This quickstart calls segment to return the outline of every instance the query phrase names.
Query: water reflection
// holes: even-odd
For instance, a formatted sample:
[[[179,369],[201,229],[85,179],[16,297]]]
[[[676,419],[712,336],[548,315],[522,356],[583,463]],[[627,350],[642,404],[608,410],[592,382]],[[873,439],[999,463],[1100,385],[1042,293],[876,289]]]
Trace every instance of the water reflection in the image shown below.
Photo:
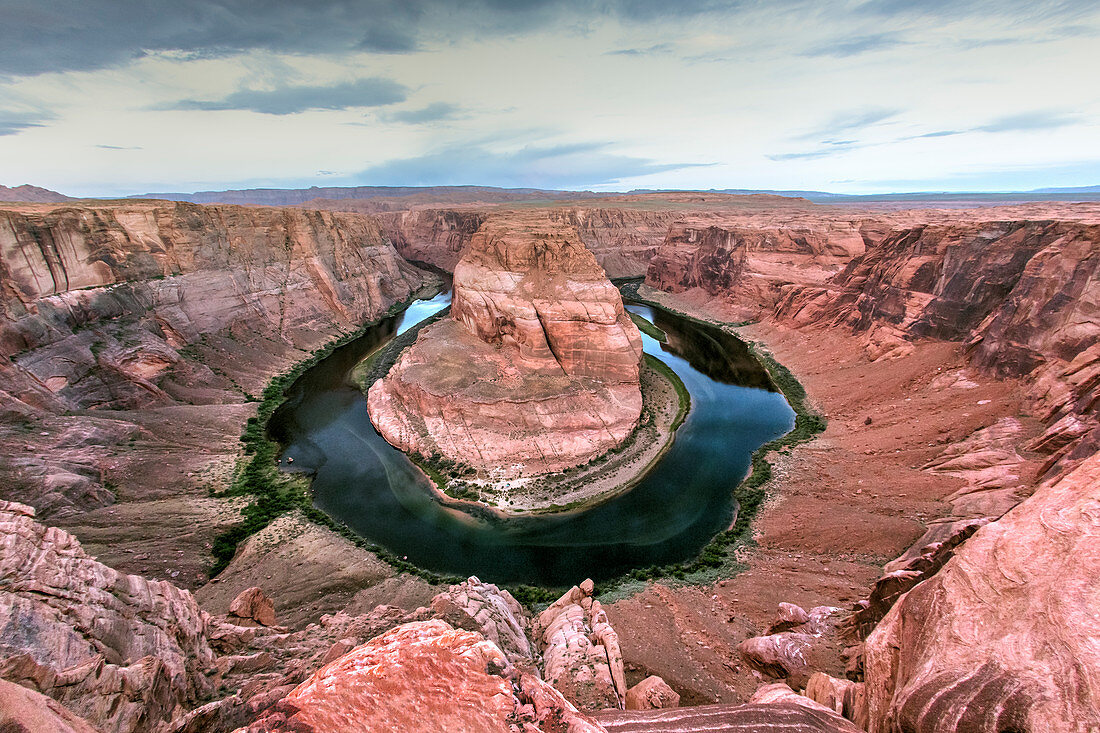
[[[403,314],[379,324],[359,340],[340,349],[306,373],[289,391],[288,401],[271,419],[271,434],[283,444],[296,469],[312,473],[315,505],[356,532],[427,569],[457,575],[476,574],[487,581],[565,586],[587,577],[608,578],[635,567],[690,559],[717,532],[727,527],[733,512],[731,490],[746,472],[753,449],[791,429],[794,414],[740,342],[717,329],[643,306],[631,305],[629,309],[655,321],[669,336],[669,348],[643,334],[644,350],[661,358],[681,377],[692,396],[692,409],[665,458],[631,491],[587,511],[565,515],[484,521],[434,501],[424,478],[401,452],[389,446],[374,429],[367,414],[364,396],[349,383],[349,371],[365,356],[387,340],[447,305],[450,297],[445,295],[416,303]]]

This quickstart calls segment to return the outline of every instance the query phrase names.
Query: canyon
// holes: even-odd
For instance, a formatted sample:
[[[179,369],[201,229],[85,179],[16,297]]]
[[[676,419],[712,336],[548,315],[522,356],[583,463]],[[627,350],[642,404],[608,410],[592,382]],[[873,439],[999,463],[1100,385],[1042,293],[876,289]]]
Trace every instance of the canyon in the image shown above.
[[[0,207],[0,410],[0,579],[0,723],[61,730],[399,730],[422,724],[445,730],[573,731],[794,729],[810,731],[1085,731],[1100,725],[1096,549],[1100,286],[1100,205],[1051,203],[964,210],[821,206],[782,197],[676,193],[616,195],[529,203],[422,200],[371,212],[137,201],[8,203]],[[499,439],[485,397],[520,364],[570,408],[536,413],[561,447],[579,426],[545,417],[613,416],[610,444],[637,419],[638,336],[607,277],[645,276],[639,296],[714,324],[768,352],[796,376],[829,425],[817,440],[772,453],[767,499],[752,522],[752,542],[730,549],[737,566],[682,581],[670,576],[605,590],[580,581],[539,613],[481,579],[435,585],[290,506],[241,542],[226,569],[208,577],[216,537],[240,523],[249,498],[229,494],[241,452],[239,437],[271,380],[440,281],[408,260],[454,272],[453,315],[425,328],[371,392],[372,412],[388,410],[392,442],[443,452],[470,462],[474,444],[500,447],[492,458],[544,469],[559,464]],[[410,430],[414,414],[444,415],[432,431]],[[493,435],[471,442],[456,415]],[[441,370],[466,380],[431,392]]]

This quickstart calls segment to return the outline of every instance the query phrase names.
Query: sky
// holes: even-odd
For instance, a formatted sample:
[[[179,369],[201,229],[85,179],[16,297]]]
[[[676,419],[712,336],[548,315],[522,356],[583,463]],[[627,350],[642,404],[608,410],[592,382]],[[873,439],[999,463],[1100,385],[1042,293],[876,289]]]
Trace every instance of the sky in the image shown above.
[[[0,185],[29,183],[83,196],[234,188],[372,185],[476,185],[603,190],[670,188],[808,189],[850,193],[905,191],[999,191],[1100,184],[1100,1],[1083,0],[855,0],[841,3],[792,0],[155,0],[0,0]]]

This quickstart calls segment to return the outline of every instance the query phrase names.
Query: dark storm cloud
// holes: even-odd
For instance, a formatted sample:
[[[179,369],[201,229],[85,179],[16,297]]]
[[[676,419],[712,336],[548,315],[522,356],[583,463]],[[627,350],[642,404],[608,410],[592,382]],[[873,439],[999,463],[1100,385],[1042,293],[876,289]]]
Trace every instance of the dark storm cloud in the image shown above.
[[[890,33],[880,33],[867,35],[841,38],[829,43],[819,45],[804,51],[799,55],[810,57],[822,57],[845,58],[870,52],[884,50],[906,44],[898,35]]]
[[[626,21],[643,22],[739,8],[736,0],[575,0],[467,0],[457,3],[446,0],[133,0],[5,0],[0,6],[0,74],[27,75],[64,70],[88,70],[124,63],[152,52],[181,52],[187,58],[211,58],[252,50],[294,53],[334,53],[358,50],[399,54],[418,49],[424,37],[450,41],[461,38],[544,28],[546,24],[616,17]]]
[[[442,185],[475,184],[563,189],[612,183],[627,178],[698,166],[686,163],[662,164],[648,159],[617,154],[608,150],[608,145],[599,142],[569,145],[549,146],[528,146],[513,152],[494,152],[480,145],[454,146],[417,157],[391,161],[364,170],[356,179],[365,184],[384,182],[388,185]]]
[[[314,109],[339,110],[357,107],[370,107],[386,105],[404,101],[407,95],[407,88],[389,79],[368,78],[329,86],[294,86],[262,91],[254,90],[240,90],[218,100],[183,100],[159,109],[216,111],[233,110],[247,110],[259,113],[275,115],[287,115]]]
[[[458,116],[459,108],[453,104],[441,102],[436,102],[419,109],[403,110],[390,112],[380,116],[383,121],[410,124],[419,124],[453,119]]]

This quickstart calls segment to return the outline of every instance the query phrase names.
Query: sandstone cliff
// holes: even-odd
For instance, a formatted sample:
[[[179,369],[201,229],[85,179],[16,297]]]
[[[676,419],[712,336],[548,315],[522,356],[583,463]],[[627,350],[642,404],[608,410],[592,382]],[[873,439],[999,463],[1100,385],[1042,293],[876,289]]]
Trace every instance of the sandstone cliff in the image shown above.
[[[867,706],[872,733],[904,730],[925,733],[1020,730],[1042,733],[1088,731],[1100,725],[1100,664],[1096,644],[1100,631],[1096,602],[1100,589],[1100,529],[1097,487],[1100,483],[1100,456],[1092,456],[1069,473],[1042,486],[1035,494],[999,520],[978,530],[940,572],[905,595],[868,639],[865,664]]]
[[[821,214],[805,214],[786,221],[763,216],[733,218],[713,215],[688,217],[673,224],[649,264],[646,273],[646,285],[675,294],[696,288],[737,305],[749,313],[770,307],[778,298],[783,287],[792,283],[810,284],[823,282],[842,268],[850,259],[863,253],[866,240],[878,235],[874,222]]]
[[[1051,465],[1091,454],[1100,443],[1096,406],[1100,393],[1100,350],[1096,347],[1100,328],[1100,226],[1080,221],[1022,220],[923,226],[897,231],[853,261],[824,286],[788,287],[776,309],[777,319],[795,326],[838,326],[867,334],[868,349],[873,357],[905,349],[903,340],[924,337],[967,342],[975,365],[1001,376],[1025,376],[1032,384],[1032,400],[1051,432],[1033,447],[1051,453]]]
[[[476,211],[429,209],[415,209],[410,211],[377,214],[383,235],[391,240],[398,252],[407,259],[427,263],[452,273],[470,240],[486,218],[486,214]]]
[[[640,416],[639,366],[641,355],[641,336],[623,309],[621,298],[573,231],[538,214],[521,217],[513,215],[484,223],[455,269],[452,317],[424,329],[415,344],[404,353],[386,377],[370,387],[368,404],[372,421],[388,441],[404,450],[442,456],[503,476],[530,475],[555,471],[585,462],[624,441]]]
[[[121,447],[152,436],[147,428],[150,414],[131,411],[196,404],[242,404],[259,394],[273,375],[331,337],[351,331],[419,288],[432,277],[408,265],[382,238],[375,220],[355,214],[135,202],[53,206],[14,206],[0,211],[0,409],[21,421],[22,430],[0,430],[0,442],[11,447],[0,461],[0,474],[12,488],[9,497],[32,503],[45,513],[70,512],[112,502],[105,467],[120,457]],[[37,423],[39,446],[49,446],[50,455],[43,457],[32,443],[24,443],[27,426]],[[58,417],[65,411],[93,409],[111,420],[86,416]],[[175,417],[180,437],[189,433],[182,410]]]

